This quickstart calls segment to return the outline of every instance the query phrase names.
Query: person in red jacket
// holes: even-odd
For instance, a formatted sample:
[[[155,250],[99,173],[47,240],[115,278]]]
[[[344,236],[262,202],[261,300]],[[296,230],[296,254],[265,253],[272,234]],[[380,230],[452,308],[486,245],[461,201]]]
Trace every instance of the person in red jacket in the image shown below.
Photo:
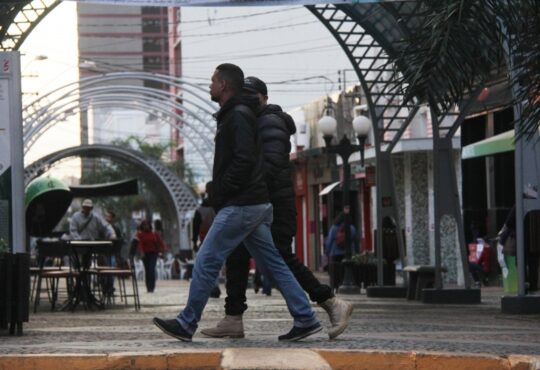
[[[143,256],[142,258],[145,270],[145,281],[147,289],[147,292],[151,293],[155,290],[156,274],[156,266],[158,255],[165,250],[165,246],[163,240],[158,232],[153,231],[150,222],[143,220],[140,225],[137,232],[136,237],[139,249]]]
[[[485,285],[487,285],[488,281],[487,277],[491,271],[491,263],[492,251],[490,247],[482,238],[478,238],[476,245],[472,245],[476,248],[471,248],[469,258],[469,269],[470,271],[476,286],[481,286],[481,277]]]

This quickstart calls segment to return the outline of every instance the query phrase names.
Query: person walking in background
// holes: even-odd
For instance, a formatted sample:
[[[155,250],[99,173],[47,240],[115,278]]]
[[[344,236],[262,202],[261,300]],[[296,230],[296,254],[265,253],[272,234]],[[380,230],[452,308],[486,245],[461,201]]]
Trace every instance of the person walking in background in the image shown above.
[[[344,215],[340,212],[335,218],[333,223],[328,233],[328,235],[325,241],[325,254],[329,257],[332,262],[338,263],[342,261],[344,257],[346,248],[345,233]],[[352,224],[350,225],[351,251],[358,253],[358,245],[357,241],[356,228]]]
[[[110,262],[114,264],[115,257],[122,257],[128,254],[127,252],[123,252],[124,244],[125,246],[125,241],[123,237],[123,233],[117,224],[116,213],[111,210],[107,210],[105,214],[105,221],[114,229],[115,235],[113,242],[116,246],[118,250],[117,256],[112,256],[114,260]]]
[[[212,224],[215,217],[215,212],[213,208],[210,203],[209,191],[211,186],[211,182],[207,182],[205,186],[205,193],[202,199],[201,205],[196,209],[193,220],[192,227],[192,236],[193,250],[197,252],[205,237]]]
[[[154,317],[154,323],[165,333],[183,341],[191,341],[220,269],[227,258],[242,241],[256,261],[258,267],[273,278],[286,301],[289,311],[294,318],[293,328],[287,333],[278,337],[279,341],[296,341],[318,332],[322,329],[302,289],[281,257],[273,243],[270,228],[272,220],[272,206],[269,202],[267,186],[264,177],[262,149],[257,127],[256,117],[251,106],[255,108],[256,102],[241,96],[244,79],[243,71],[237,66],[232,64],[221,64],[215,69],[210,87],[211,99],[219,103],[220,109],[216,114],[217,126],[211,195],[212,204],[217,211],[216,217],[205,238],[196,259],[187,304],[175,319],[166,320]]]
[[[272,238],[279,252],[300,285],[309,295],[311,300],[318,303],[330,316],[331,328],[328,333],[331,339],[336,337],[345,330],[352,312],[352,305],[334,296],[330,287],[319,282],[312,273],[296,256],[291,250],[292,240],[296,233],[296,216],[295,195],[289,156],[291,148],[290,138],[296,131],[294,120],[277,105],[268,104],[267,85],[257,77],[247,77],[244,82],[244,94],[255,97],[258,101],[258,110],[257,127],[262,143],[265,178],[269,193],[270,201],[273,207],[273,221],[271,227]],[[226,315],[215,327],[202,330],[203,334],[213,337],[244,337],[242,316],[246,309],[246,293],[249,271],[250,254],[242,244],[228,258],[226,264],[226,286],[227,294],[225,308]],[[268,275],[263,275],[263,283],[266,279],[268,284],[263,290],[264,294],[271,295],[271,287]]]
[[[200,246],[204,240],[215,218],[215,212],[210,203],[210,198],[209,193],[211,186],[211,181],[205,184],[205,193],[203,197],[201,205],[196,209],[192,224],[192,235],[193,251],[197,252]],[[215,298],[219,298],[221,293],[219,286],[219,278],[218,278],[215,285],[210,294],[210,297]]]
[[[271,296],[272,287],[272,283],[269,277],[262,274],[258,268],[255,268],[255,272],[253,278],[254,290],[257,295],[262,286],[262,293],[268,296]],[[222,330],[222,326],[218,326],[215,330]],[[201,331],[204,335],[206,330],[213,330],[211,329],[206,329]],[[243,324],[240,328],[243,334]],[[242,246],[238,248],[246,248]],[[224,319],[226,323],[228,321]],[[211,336],[213,335],[208,335]]]
[[[139,226],[136,236],[138,243],[138,248],[142,254],[142,258],[145,270],[145,280],[147,292],[152,293],[154,292],[156,280],[156,265],[159,254],[165,250],[165,245],[159,233],[152,230],[151,222],[143,220]]]
[[[336,268],[342,261],[344,259],[346,247],[346,238],[345,231],[344,216],[341,211],[335,218],[326,238],[324,251],[329,261],[329,267],[328,271],[330,276],[331,285],[333,288],[337,288],[341,281],[341,275]],[[357,239],[356,228],[351,223],[350,228],[350,242],[352,252],[354,253],[359,251]]]
[[[107,210],[105,214],[105,220],[114,230],[116,239],[119,240],[123,238],[123,234],[122,234],[121,230],[116,223],[116,213],[111,210]]]
[[[108,209],[105,213],[105,221],[113,228],[115,233],[115,237],[113,240],[113,245],[116,252],[108,256],[100,256],[103,260],[104,265],[113,266],[125,266],[125,263],[122,257],[122,251],[124,243],[121,230],[116,224],[116,213]],[[110,276],[103,276],[101,284],[104,296],[109,297],[114,296],[114,277]]]

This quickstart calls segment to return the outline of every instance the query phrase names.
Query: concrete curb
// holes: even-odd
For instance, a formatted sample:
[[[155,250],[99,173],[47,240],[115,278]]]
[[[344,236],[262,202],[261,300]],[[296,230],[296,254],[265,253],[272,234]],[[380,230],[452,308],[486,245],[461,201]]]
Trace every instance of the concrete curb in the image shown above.
[[[266,348],[260,349],[244,348],[217,350],[180,350],[143,353],[139,352],[135,353],[129,352],[105,354],[70,354],[6,355],[0,356],[0,370],[103,370],[107,369],[122,370],[150,369],[155,370],[215,369],[316,369],[407,370],[540,370],[540,357],[519,355],[502,356],[460,353],[374,351],[356,350],[335,350]]]

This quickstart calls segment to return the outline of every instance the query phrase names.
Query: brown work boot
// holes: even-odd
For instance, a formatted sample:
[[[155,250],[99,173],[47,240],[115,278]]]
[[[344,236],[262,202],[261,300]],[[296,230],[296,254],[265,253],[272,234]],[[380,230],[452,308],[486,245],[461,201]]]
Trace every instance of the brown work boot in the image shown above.
[[[206,336],[217,338],[244,338],[244,331],[243,326],[242,315],[226,315],[217,325],[216,327],[201,330],[201,333]]]
[[[334,297],[319,304],[328,314],[331,322],[331,327],[328,331],[329,338],[333,339],[340,335],[347,327],[353,310],[353,305],[343,300],[336,297]]]

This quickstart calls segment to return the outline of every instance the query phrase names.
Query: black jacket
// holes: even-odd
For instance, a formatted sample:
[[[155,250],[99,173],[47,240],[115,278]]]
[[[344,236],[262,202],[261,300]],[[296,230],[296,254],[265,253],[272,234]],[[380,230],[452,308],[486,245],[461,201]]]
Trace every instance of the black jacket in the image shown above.
[[[289,200],[295,196],[293,184],[291,164],[289,156],[291,148],[290,137],[297,131],[292,117],[283,111],[280,106],[269,104],[259,114],[258,119],[259,133],[262,141],[264,161],[265,175],[271,201],[274,205],[282,200]]]
[[[264,179],[262,150],[258,133],[256,117],[253,111],[256,101],[243,97],[233,97],[226,102],[216,114],[217,124],[217,130],[215,138],[215,153],[214,157],[211,199],[214,208],[219,209],[228,206],[254,205],[269,202],[267,187]]]

